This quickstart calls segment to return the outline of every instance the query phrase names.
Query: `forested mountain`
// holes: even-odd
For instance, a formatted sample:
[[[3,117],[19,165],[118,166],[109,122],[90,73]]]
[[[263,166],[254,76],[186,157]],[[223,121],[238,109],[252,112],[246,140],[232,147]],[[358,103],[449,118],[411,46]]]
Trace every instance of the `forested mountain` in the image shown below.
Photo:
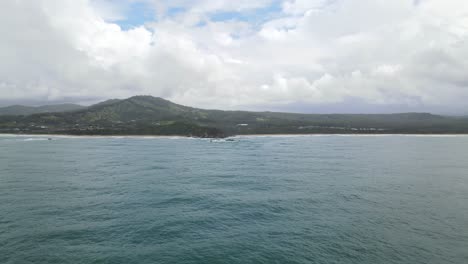
[[[176,135],[204,137],[220,137],[244,134],[284,134],[351,133],[416,133],[431,134],[468,133],[468,117],[451,117],[420,113],[380,114],[308,114],[236,111],[206,110],[179,105],[163,99],[149,96],[137,96],[122,100],[110,100],[78,110],[65,112],[44,113],[20,116],[0,116],[0,133],[49,133],[91,135]]]

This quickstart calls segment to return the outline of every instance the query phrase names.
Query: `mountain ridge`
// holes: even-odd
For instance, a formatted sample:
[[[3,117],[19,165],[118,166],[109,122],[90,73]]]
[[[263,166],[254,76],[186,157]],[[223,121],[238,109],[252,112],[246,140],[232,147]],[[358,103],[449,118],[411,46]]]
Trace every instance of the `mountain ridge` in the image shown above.
[[[89,135],[174,135],[205,137],[221,137],[246,134],[363,134],[400,134],[404,133],[417,134],[457,134],[468,133],[468,118],[443,116],[426,113],[366,114],[310,114],[271,112],[230,111],[201,109],[177,104],[162,98],[149,96],[134,96],[126,99],[113,99],[72,111],[49,113],[39,113],[23,116],[0,116],[0,133],[51,133]]]
[[[0,107],[0,115],[28,115],[40,113],[47,113],[58,112],[73,111],[83,109],[87,107],[76,104],[56,104],[54,105],[31,106],[19,105],[13,105],[2,107]]]

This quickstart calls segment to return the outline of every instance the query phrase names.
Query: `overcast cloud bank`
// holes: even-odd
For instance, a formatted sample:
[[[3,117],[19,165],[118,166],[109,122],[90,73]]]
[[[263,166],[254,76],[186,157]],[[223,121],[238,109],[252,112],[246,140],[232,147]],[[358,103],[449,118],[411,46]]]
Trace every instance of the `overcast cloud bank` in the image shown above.
[[[467,112],[468,84],[468,2],[463,0],[294,0],[252,0],[248,1],[212,0],[131,0],[121,1],[99,0],[7,0],[0,3],[0,104],[19,103],[76,102],[89,103],[108,98],[123,98],[138,94],[160,96],[178,103],[199,107],[229,109],[239,108],[320,111],[322,106],[332,106],[342,112],[392,110],[423,110],[441,112]],[[132,19],[145,17],[144,21],[128,26]]]

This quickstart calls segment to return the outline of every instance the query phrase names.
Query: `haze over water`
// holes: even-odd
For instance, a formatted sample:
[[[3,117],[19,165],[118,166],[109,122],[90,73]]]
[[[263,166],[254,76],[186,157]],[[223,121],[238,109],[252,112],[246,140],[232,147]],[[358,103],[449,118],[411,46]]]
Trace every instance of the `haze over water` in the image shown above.
[[[240,137],[233,142],[178,138],[99,138],[55,137],[50,141],[43,137],[0,136],[0,263],[412,263],[468,263],[468,136],[320,136]]]

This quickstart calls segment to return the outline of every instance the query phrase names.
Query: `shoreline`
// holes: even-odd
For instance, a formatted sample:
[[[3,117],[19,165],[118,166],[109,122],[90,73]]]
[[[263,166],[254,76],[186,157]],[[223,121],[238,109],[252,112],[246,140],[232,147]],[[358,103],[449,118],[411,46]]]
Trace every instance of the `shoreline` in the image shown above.
[[[185,139],[183,138],[193,138],[191,137],[185,136],[181,136],[173,135],[175,136],[157,135],[81,135],[59,134],[18,134],[4,133],[0,133],[0,137],[37,137],[60,138],[117,138],[168,138],[172,139],[177,138]]]
[[[316,137],[332,136],[347,137],[345,136],[354,137],[374,137],[395,136],[399,136],[412,137],[410,136],[419,137],[468,137],[468,134],[395,134],[367,134],[361,133],[363,134],[249,134],[233,136],[233,138],[246,137],[309,137],[318,136]]]
[[[340,133],[322,133],[318,134],[245,134],[229,136],[225,138],[247,138],[260,137],[258,138],[267,137],[308,137],[339,136],[362,137],[396,136],[417,137],[468,137],[468,133],[464,134],[430,134],[396,133],[384,133],[380,134],[370,133]],[[147,139],[218,139],[225,139],[223,138],[207,138],[173,135],[102,135],[81,135],[59,134],[22,134],[0,133],[0,137],[37,137],[60,138],[93,138],[97,139],[102,138],[102,139],[109,138],[120,139],[124,138]]]

